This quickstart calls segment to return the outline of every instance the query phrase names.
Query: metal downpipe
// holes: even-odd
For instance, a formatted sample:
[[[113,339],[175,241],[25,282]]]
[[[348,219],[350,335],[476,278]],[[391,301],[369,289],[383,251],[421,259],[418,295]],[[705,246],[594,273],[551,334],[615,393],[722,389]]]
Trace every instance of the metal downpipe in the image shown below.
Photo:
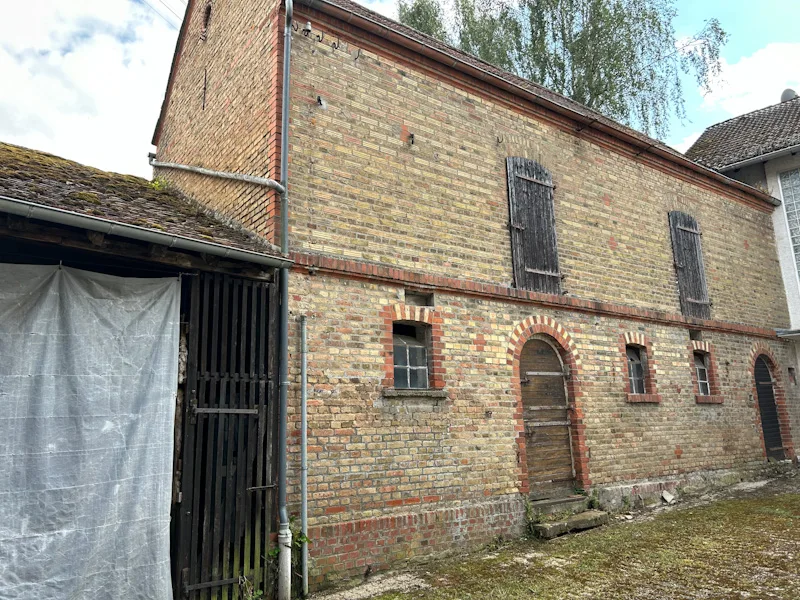
[[[302,315],[300,319],[301,341],[301,531],[303,536],[302,541],[302,561],[301,565],[303,592],[303,597],[308,596],[308,543],[307,539],[308,529],[308,509],[307,486],[308,467],[307,448],[308,441],[307,436],[307,329],[306,315]]]
[[[280,393],[278,451],[278,487],[279,529],[278,533],[279,555],[278,600],[289,600],[291,595],[291,569],[292,537],[287,506],[287,449],[288,407],[288,366],[289,354],[288,350],[289,292],[289,268],[283,267],[280,272],[280,360],[279,371]],[[281,252],[288,255],[288,160],[290,71],[293,0],[285,0],[285,11],[281,119],[281,139],[280,184],[283,188],[281,195]]]

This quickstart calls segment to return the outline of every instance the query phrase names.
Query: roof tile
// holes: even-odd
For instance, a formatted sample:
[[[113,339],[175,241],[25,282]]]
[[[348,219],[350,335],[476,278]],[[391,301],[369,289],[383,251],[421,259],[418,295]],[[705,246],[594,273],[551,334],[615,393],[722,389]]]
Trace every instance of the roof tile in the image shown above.
[[[686,153],[687,157],[706,166],[719,170],[742,161],[800,144],[800,96],[796,98],[727,120],[709,127]]]
[[[270,256],[281,257],[279,249],[237,224],[212,212],[173,189],[159,189],[158,185],[138,177],[107,172],[45,153],[0,142],[0,195],[38,204],[108,221],[137,226],[163,233],[181,236],[202,242],[209,242]]]

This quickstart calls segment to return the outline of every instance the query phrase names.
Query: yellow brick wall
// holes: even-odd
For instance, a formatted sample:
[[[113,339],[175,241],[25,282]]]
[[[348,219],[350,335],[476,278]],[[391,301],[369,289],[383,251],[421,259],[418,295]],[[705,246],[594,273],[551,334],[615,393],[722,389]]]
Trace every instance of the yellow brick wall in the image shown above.
[[[292,281],[292,315],[308,315],[309,448],[312,523],[364,518],[395,509],[386,501],[426,497],[457,504],[472,498],[517,492],[521,478],[516,459],[515,400],[511,387],[512,372],[507,355],[514,327],[529,316],[543,315],[555,319],[573,337],[582,365],[581,387],[591,483],[596,486],[643,479],[673,477],[692,471],[735,467],[763,460],[749,365],[752,344],[764,340],[740,335],[704,332],[703,339],[713,345],[723,405],[697,405],[688,348],[688,329],[478,298],[439,293],[435,297],[435,313],[441,317],[446,400],[411,400],[383,398],[384,357],[381,339],[385,326],[380,309],[403,301],[403,287],[330,276],[294,274]],[[645,405],[626,402],[619,338],[624,332],[639,332],[650,340],[660,404]],[[793,365],[789,342],[766,342],[782,365]],[[789,385],[782,366],[782,378],[797,426],[798,387]],[[292,345],[291,376],[299,382],[299,355]],[[297,428],[299,400],[294,386],[292,421]]]
[[[206,0],[193,0],[184,41],[158,146],[158,160],[278,179],[279,149],[276,143],[279,128],[277,88],[279,46],[278,27],[282,32],[283,20],[277,14],[278,0],[213,0],[212,14],[205,41],[201,37]],[[275,243],[275,193],[265,188],[159,168],[155,173],[212,208],[244,224]],[[205,80],[205,107],[202,106]]]
[[[566,291],[575,296],[680,313],[667,214],[671,210],[684,210],[697,218],[704,232],[703,246],[713,318],[775,327],[789,324],[769,215],[601,147],[586,138],[457,88],[405,64],[363,50],[356,60],[359,45],[343,42],[337,51],[328,44],[337,38],[328,33],[322,42],[296,35],[293,54],[294,84],[292,90],[292,248],[385,263],[413,270],[504,284],[512,282],[505,158],[520,155],[539,161],[553,173],[559,254]],[[414,145],[407,141],[407,133],[414,133]]]
[[[330,32],[318,42],[319,23],[312,36],[293,35],[290,171],[290,235],[292,250],[322,253],[382,263],[422,272],[508,285],[512,282],[505,158],[520,155],[539,161],[553,173],[559,254],[565,290],[571,296],[680,313],[667,216],[669,210],[682,210],[696,217],[704,233],[702,242],[713,318],[768,327],[788,326],[788,315],[769,215],[726,196],[668,174],[595,143],[588,135],[569,131],[476,93],[469,92],[428,73],[341,39],[338,50],[330,45],[339,39]],[[207,41],[198,39],[204,3],[195,3],[158,149],[158,159],[277,178],[279,68],[283,19],[271,2],[216,1]],[[158,173],[189,194],[276,242],[276,195],[261,188],[171,171]],[[202,110],[202,84],[207,70],[206,109]]]
[[[754,344],[766,344],[777,359],[794,432],[800,425],[800,396],[786,376],[785,365],[795,364],[790,343],[725,333],[703,332],[703,340],[712,343],[723,404],[696,404],[687,328],[552,309],[455,294],[436,293],[434,312],[442,318],[442,361],[447,398],[397,399],[383,396],[384,348],[381,338],[386,328],[381,308],[404,301],[404,289],[395,285],[322,274],[292,273],[290,440],[299,441],[299,360],[297,315],[306,314],[308,321],[309,467],[308,471],[312,566],[315,581],[362,573],[367,564],[388,566],[410,556],[488,542],[496,536],[514,534],[524,516],[523,504],[512,504],[523,485],[517,454],[518,425],[508,352],[515,326],[530,316],[553,317],[574,340],[582,368],[579,376],[591,488],[647,481],[680,481],[692,472],[747,468],[764,462],[749,362]],[[626,402],[624,366],[618,340],[624,332],[640,333],[648,338],[660,404],[639,404]],[[299,444],[290,445],[290,506],[299,507]],[[483,506],[488,522],[475,524],[470,509]],[[499,527],[487,516],[496,512],[513,524]],[[463,519],[451,518],[453,512],[464,509]],[[402,519],[413,520],[411,526],[401,527]]]

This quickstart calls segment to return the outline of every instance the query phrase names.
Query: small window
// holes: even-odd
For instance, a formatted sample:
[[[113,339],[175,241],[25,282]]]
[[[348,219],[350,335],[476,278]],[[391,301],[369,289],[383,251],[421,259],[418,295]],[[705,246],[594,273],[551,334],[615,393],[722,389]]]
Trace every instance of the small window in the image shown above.
[[[797,381],[796,370],[794,367],[788,367],[789,380],[793,386],[797,386]]]
[[[694,363],[697,377],[698,389],[699,394],[706,396],[710,395],[710,384],[708,362],[708,354],[701,352],[694,352]]]
[[[399,389],[427,389],[429,385],[429,360],[427,327],[402,323],[394,323],[393,330],[394,378],[394,388]]]
[[[630,393],[635,394],[642,394],[646,393],[645,383],[646,367],[645,357],[641,347],[631,345],[627,345],[626,350],[630,388]]]
[[[200,36],[204,42],[207,38],[207,34],[212,12],[212,4],[209,2],[205,7],[203,19],[203,23]]]

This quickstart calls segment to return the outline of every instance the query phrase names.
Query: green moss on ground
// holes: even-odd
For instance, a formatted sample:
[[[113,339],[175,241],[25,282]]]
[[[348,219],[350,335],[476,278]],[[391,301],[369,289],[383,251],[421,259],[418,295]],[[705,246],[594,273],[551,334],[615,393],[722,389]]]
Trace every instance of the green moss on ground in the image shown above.
[[[767,498],[727,500],[709,505],[662,513],[650,521],[614,524],[604,528],[547,542],[531,540],[516,542],[491,555],[446,561],[428,569],[426,578],[433,587],[407,594],[384,594],[378,600],[560,599],[567,598],[629,599],[734,598],[775,598],[796,599],[800,594],[800,494],[786,494]]]

